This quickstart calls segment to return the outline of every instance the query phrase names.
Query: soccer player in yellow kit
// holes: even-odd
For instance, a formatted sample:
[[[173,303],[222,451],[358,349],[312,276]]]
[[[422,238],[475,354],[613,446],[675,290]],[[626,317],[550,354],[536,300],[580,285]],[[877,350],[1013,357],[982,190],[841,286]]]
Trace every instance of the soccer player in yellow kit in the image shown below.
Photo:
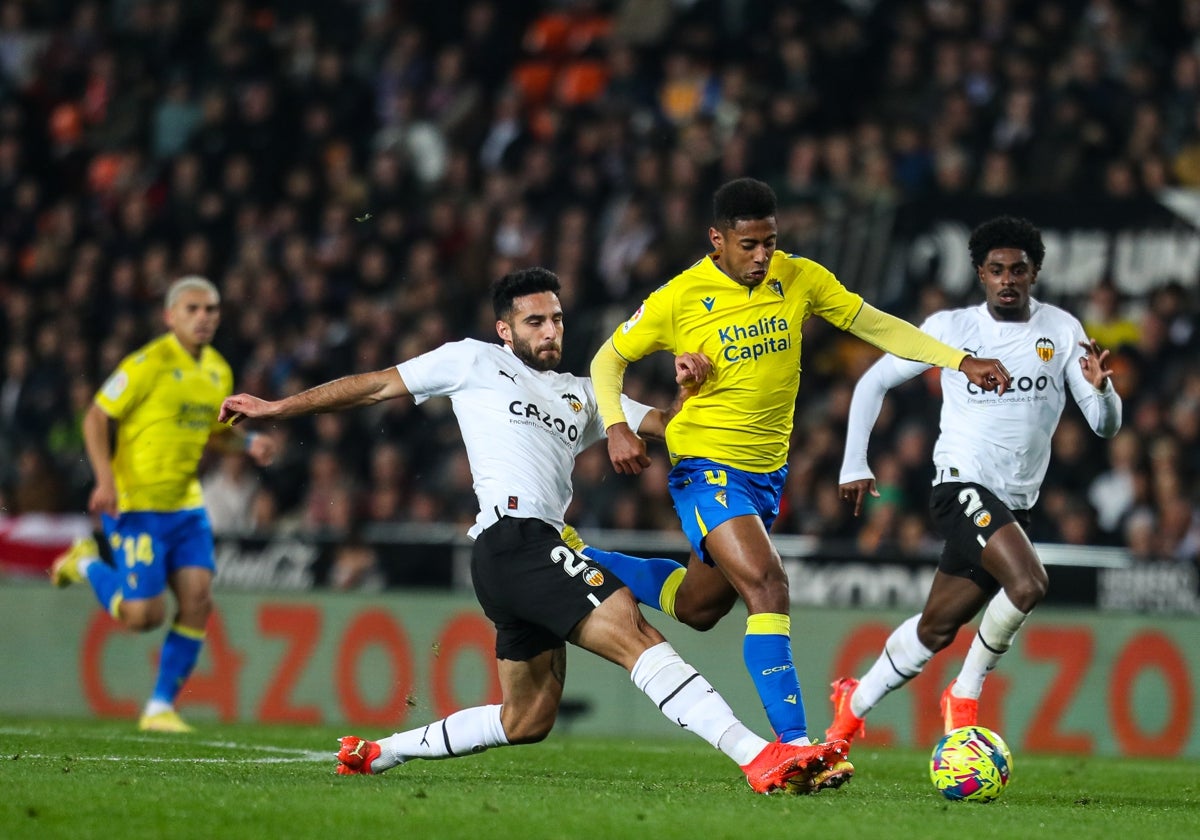
[[[175,700],[198,660],[212,606],[211,586],[215,571],[212,534],[197,473],[199,460],[210,439],[223,451],[245,450],[261,466],[272,461],[276,444],[265,435],[245,434],[217,421],[221,401],[232,393],[233,376],[228,364],[210,344],[219,322],[219,292],[210,281],[193,275],[174,282],[165,296],[165,319],[169,331],[126,357],[99,390],[82,423],[85,445],[96,483],[89,499],[89,512],[100,517],[116,566],[102,561],[94,538],[82,538],[53,563],[50,573],[56,587],[87,580],[101,606],[131,631],[149,631],[163,624],[166,613],[165,590],[169,585],[177,601],[177,614],[162,646],[157,682],[138,724],[143,731],[191,732],[174,708]],[[116,422],[115,447],[110,443],[112,422]]]
[[[814,314],[893,355],[960,370],[980,387],[1004,393],[1011,378],[998,359],[979,359],[932,338],[907,322],[872,308],[816,262],[777,250],[776,199],[769,186],[750,177],[727,182],[714,195],[714,222],[708,234],[715,251],[652,293],[600,349],[590,365],[597,399],[607,430],[609,454],[617,473],[637,474],[649,464],[645,444],[627,425],[619,400],[626,366],[656,351],[704,353],[712,363],[711,372],[666,428],[666,443],[673,466],[668,484],[692,553],[686,568],[669,560],[637,558],[575,544],[576,549],[607,566],[629,585],[638,599],[701,631],[712,627],[741,597],[749,611],[742,655],[776,734],[785,743],[808,743],[807,722],[791,649],[788,583],[782,562],[768,535],[777,514],[785,481],[794,410],[799,386],[802,324]]]

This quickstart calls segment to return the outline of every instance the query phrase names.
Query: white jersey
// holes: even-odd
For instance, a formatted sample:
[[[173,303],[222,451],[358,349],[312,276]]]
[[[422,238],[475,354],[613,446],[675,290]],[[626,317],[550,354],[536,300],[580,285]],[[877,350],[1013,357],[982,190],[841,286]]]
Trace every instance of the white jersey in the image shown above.
[[[542,519],[560,530],[573,493],[571,478],[577,453],[606,436],[590,379],[553,371],[536,371],[525,364],[506,346],[469,339],[447,344],[395,366],[418,404],[433,396],[449,396],[462,433],[480,511],[468,535],[474,537],[503,516]],[[622,404],[631,428],[637,429],[652,408],[622,396]]]
[[[1121,426],[1122,402],[1111,383],[1100,393],[1082,373],[1079,361],[1087,352],[1079,344],[1087,339],[1078,319],[1055,306],[1031,300],[1028,322],[997,321],[984,305],[935,313],[920,327],[930,335],[979,357],[999,358],[1013,376],[1011,389],[1001,396],[977,388],[961,371],[941,369],[942,405],[939,436],[934,448],[934,485],[946,481],[976,483],[986,487],[1013,510],[1028,510],[1035,504],[1049,463],[1052,437],[1064,407],[1068,387],[1093,431],[1106,438],[1115,434]],[[874,477],[867,464],[868,439],[887,390],[927,370],[930,366],[887,355],[871,367],[856,386],[849,414],[846,445],[840,483]]]

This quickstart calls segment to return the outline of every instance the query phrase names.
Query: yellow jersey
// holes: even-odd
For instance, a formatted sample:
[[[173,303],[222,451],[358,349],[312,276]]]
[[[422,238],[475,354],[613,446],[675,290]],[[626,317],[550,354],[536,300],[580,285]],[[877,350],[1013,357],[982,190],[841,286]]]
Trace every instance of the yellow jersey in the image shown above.
[[[202,507],[203,501],[197,470],[200,457],[211,434],[226,428],[217,422],[219,406],[232,392],[233,376],[227,361],[212,347],[204,347],[198,360],[191,357],[172,332],[165,334],[125,357],[94,397],[95,404],[118,423],[112,464],[120,511],[145,511],[168,512]]]
[[[862,297],[846,289],[826,268],[808,259],[776,250],[768,267],[767,278],[755,288],[744,287],[720,270],[709,255],[651,293],[630,319],[617,328],[612,338],[614,349],[631,363],[661,349],[672,353],[703,352],[713,361],[713,372],[697,394],[686,401],[666,429],[666,443],[673,463],[688,457],[707,458],[745,471],[769,472],[780,468],[787,460],[801,370],[801,328],[814,313],[840,329],[847,330],[863,305]]]

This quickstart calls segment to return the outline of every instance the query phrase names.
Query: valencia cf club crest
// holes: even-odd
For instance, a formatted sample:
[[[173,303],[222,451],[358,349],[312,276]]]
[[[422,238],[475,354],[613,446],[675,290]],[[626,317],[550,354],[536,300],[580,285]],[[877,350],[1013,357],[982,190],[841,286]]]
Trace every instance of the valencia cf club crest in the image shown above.
[[[992,522],[992,515],[987,509],[983,509],[974,514],[973,520],[975,525],[980,528],[986,528]]]
[[[603,585],[604,581],[604,575],[601,570],[590,565],[583,573],[582,578],[585,583],[591,587],[597,587]]]
[[[772,279],[767,281],[767,286],[782,299],[784,296],[781,282],[777,279]]]
[[[566,402],[573,412],[578,413],[583,410],[583,404],[580,398],[572,394],[568,393],[562,395],[561,398]]]
[[[1049,363],[1055,355],[1055,347],[1052,340],[1046,337],[1042,337],[1037,340],[1035,347],[1038,357],[1045,363]]]

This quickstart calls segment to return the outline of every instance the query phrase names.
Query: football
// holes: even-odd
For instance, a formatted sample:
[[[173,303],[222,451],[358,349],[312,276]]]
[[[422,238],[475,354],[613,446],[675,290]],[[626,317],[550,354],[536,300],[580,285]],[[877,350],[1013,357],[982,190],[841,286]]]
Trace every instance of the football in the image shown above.
[[[1011,752],[1001,737],[991,730],[978,726],[968,726],[953,730],[942,738],[933,750],[930,763],[930,777],[935,787],[948,799],[957,801],[991,802],[1002,794],[1011,778],[1013,763]]]

